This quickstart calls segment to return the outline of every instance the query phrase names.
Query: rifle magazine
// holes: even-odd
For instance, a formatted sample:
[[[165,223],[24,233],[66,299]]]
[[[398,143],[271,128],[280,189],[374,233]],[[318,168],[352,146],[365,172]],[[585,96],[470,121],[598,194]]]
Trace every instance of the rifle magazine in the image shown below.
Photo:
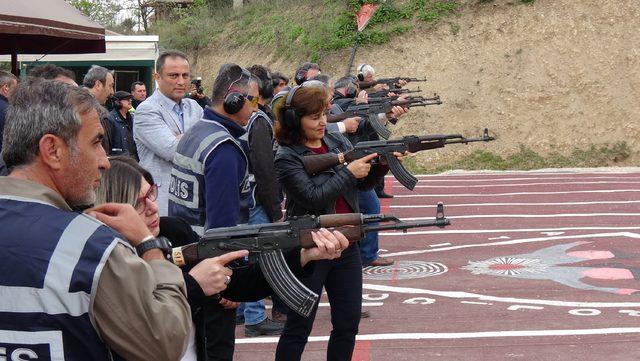
[[[267,281],[278,296],[294,311],[304,317],[308,317],[319,299],[319,295],[309,289],[296,278],[288,267],[281,250],[273,250],[260,253],[258,257],[260,267]]]
[[[406,170],[397,158],[391,154],[386,157],[390,170],[396,179],[406,188],[412,191],[419,180]]]
[[[376,132],[378,135],[384,139],[388,139],[390,137],[391,133],[384,125],[380,123],[379,119],[377,114],[371,114],[369,117],[369,122],[372,127]]]

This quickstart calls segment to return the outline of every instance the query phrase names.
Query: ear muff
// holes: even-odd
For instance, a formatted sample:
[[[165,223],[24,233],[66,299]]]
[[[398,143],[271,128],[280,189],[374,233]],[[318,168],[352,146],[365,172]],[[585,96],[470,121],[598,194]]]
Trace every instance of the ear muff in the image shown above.
[[[296,91],[301,87],[297,86],[288,92],[284,107],[283,122],[289,129],[296,130],[300,128],[300,122],[298,113],[295,108],[292,107],[292,101]]]
[[[239,112],[243,108],[246,98],[244,94],[237,92],[231,92],[226,95],[223,104],[223,108],[227,114],[235,114]]]
[[[363,69],[366,65],[367,64],[362,64],[358,67],[357,72],[357,77],[359,81],[364,81],[364,76]]]
[[[244,78],[251,78],[251,73],[247,70],[241,67],[242,71],[240,77],[233,81],[229,86],[223,102],[223,108],[226,113],[231,114],[236,114],[241,110],[245,103],[246,95],[237,91],[231,92],[231,90],[236,83]]]
[[[296,73],[295,77],[295,81],[297,85],[301,85],[303,83],[307,80],[306,78],[308,70],[309,69],[301,69]]]

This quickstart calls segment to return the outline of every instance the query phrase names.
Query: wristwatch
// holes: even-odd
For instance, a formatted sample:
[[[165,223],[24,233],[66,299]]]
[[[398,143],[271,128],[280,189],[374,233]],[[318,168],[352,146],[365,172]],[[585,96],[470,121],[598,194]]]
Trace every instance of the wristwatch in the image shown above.
[[[165,257],[167,257],[171,251],[172,246],[169,240],[166,237],[160,236],[158,237],[152,237],[144,240],[136,246],[136,250],[137,254],[141,257],[146,252],[152,249],[158,249],[162,251]]]

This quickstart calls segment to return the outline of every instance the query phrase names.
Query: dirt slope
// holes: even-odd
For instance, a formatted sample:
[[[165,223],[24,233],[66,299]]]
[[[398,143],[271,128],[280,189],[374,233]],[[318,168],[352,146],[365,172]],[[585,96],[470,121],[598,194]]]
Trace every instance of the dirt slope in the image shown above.
[[[394,135],[414,133],[460,133],[474,135],[487,126],[500,137],[501,141],[479,146],[491,151],[509,153],[515,151],[521,142],[543,152],[553,149],[565,150],[596,144],[626,140],[633,150],[633,156],[624,165],[638,164],[640,159],[640,108],[637,103],[640,98],[640,12],[637,1],[559,0],[537,0],[531,5],[524,5],[515,0],[507,1],[496,0],[487,2],[468,1],[459,15],[442,22],[433,28],[420,24],[409,34],[388,45],[358,49],[356,63],[367,62],[376,68],[380,77],[396,75],[426,76],[430,81],[419,85],[428,93],[438,92],[445,102],[442,106],[416,109],[393,128]],[[299,62],[286,59],[275,60],[268,50],[244,49],[225,49],[223,45],[215,44],[208,51],[199,55],[195,72],[205,77],[209,86],[220,64],[231,61],[246,65],[262,63],[291,75]],[[444,157],[456,157],[479,147],[474,145],[420,154],[420,163],[440,163]],[[334,75],[343,75],[349,50],[327,56],[321,63],[325,72]]]

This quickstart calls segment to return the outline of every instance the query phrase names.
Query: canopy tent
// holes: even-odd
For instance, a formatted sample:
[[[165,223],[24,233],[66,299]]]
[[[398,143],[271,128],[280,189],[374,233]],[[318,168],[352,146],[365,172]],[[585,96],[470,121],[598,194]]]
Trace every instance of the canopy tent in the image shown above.
[[[105,31],[104,27],[92,21],[72,6],[63,0],[24,0],[20,1],[10,0],[0,0],[0,54],[11,54],[12,72],[18,76],[17,54],[67,54],[90,53],[105,53]]]

